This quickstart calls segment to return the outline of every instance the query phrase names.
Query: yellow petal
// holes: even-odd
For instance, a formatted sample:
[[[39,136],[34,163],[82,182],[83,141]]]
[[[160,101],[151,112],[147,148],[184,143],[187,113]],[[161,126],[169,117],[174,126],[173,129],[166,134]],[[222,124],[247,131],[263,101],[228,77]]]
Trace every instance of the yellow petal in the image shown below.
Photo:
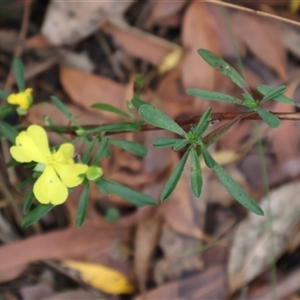
[[[13,158],[20,162],[25,162],[34,161],[44,163],[46,162],[46,157],[28,134],[26,131],[22,131],[16,138],[16,145],[12,147],[11,154]]]
[[[20,147],[12,146],[10,149],[10,153],[13,158],[17,161],[21,163],[31,162],[32,160],[31,154],[29,157],[26,153],[25,154],[22,147]]]
[[[134,292],[134,287],[124,275],[118,271],[99,264],[88,263],[76,261],[66,261],[65,264],[69,267],[79,271],[80,274],[83,281],[89,285],[106,293],[118,295],[116,294],[130,294]]]
[[[13,93],[14,94],[10,94],[7,99],[7,102],[10,104],[17,104],[16,100],[17,102],[17,94]]]
[[[73,163],[73,160],[69,161],[70,158],[74,155],[75,149],[73,144],[69,143],[63,143],[59,148],[57,152],[58,155],[60,156],[61,160],[60,162],[64,164]]]
[[[65,186],[69,187],[69,188],[77,186],[81,184],[83,180],[83,178],[78,177],[78,175],[83,174],[88,170],[88,166],[83,164],[54,164],[54,167],[56,171],[60,177]]]
[[[49,148],[49,144],[47,134],[43,127],[36,125],[30,125],[27,130],[28,135],[32,138],[33,142],[37,145],[43,155],[46,156],[51,155],[50,149]]]
[[[14,105],[18,105],[19,108],[24,110],[28,109],[32,102],[32,98],[31,93],[32,89],[27,89],[23,92],[21,92],[16,94],[12,94],[8,96],[7,102]]]
[[[44,171],[40,177],[39,177],[34,185],[33,190],[35,196],[38,201],[43,204],[50,204],[57,205],[61,204],[67,200],[68,194],[68,190],[67,188],[58,177],[52,165],[47,165]]]

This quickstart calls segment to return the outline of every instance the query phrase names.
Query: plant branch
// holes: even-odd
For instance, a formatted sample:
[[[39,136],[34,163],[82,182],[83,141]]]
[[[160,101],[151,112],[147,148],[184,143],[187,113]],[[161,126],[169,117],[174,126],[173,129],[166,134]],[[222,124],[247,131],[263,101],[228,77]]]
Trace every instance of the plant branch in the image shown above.
[[[217,113],[212,113],[211,118],[211,123],[213,124],[218,123],[222,121],[228,120],[232,120],[239,117],[243,115],[242,119],[249,120],[261,120],[261,117],[257,113],[245,114],[245,112],[221,112]],[[78,128],[75,126],[55,126],[55,128],[52,126],[44,126],[45,130],[49,132],[55,132],[67,134],[75,134],[75,132]],[[196,115],[196,116],[181,118],[176,119],[175,122],[182,127],[191,126],[198,122],[202,115]],[[289,113],[281,112],[275,113],[271,112],[275,115],[281,120],[296,121],[300,121],[300,113]],[[162,129],[149,124],[145,124],[141,126],[141,132],[158,130],[162,130]],[[100,125],[83,125],[82,128],[86,130],[92,129],[96,128],[100,126]],[[112,135],[121,133],[124,131],[116,132],[112,132],[106,131],[106,135]],[[109,124],[100,124],[103,125],[111,125]]]

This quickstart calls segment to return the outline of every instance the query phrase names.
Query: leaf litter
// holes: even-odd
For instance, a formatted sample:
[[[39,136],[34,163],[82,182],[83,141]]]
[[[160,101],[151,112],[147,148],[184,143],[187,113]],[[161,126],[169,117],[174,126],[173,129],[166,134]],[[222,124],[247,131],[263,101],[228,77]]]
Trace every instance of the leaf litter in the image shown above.
[[[163,3],[152,1],[146,10],[142,2],[127,1],[122,4],[108,3],[75,3],[67,5],[53,1],[47,6],[34,7],[47,13],[39,22],[35,11],[31,20],[32,31],[26,42],[28,53],[36,52],[36,57],[24,56],[26,66],[35,67],[30,80],[37,89],[36,98],[59,92],[81,124],[99,124],[122,121],[122,117],[107,112],[91,110],[90,106],[98,102],[107,103],[123,110],[132,96],[132,79],[138,73],[145,74],[146,84],[141,98],[158,107],[173,118],[202,113],[210,104],[185,94],[185,88],[200,88],[227,93],[237,98],[241,97],[240,90],[205,63],[196,52],[202,47],[222,56],[229,63],[237,67],[236,53],[224,17],[224,12],[214,3],[197,2]],[[270,230],[264,226],[267,219],[249,215],[238,228],[222,234],[235,239],[231,245],[226,275],[226,259],[216,260],[215,265],[204,256],[200,249],[213,246],[213,233],[232,219],[238,222],[245,214],[244,210],[238,211],[229,198],[214,184],[210,172],[204,169],[204,190],[199,200],[190,193],[189,181],[185,174],[175,192],[167,202],[154,208],[136,209],[116,196],[106,197],[92,190],[87,223],[80,231],[70,225],[76,214],[76,201],[80,191],[75,190],[64,209],[57,209],[44,219],[38,236],[30,237],[33,231],[24,233],[15,243],[0,245],[1,281],[9,280],[19,287],[14,279],[28,271],[27,265],[37,261],[73,259],[94,264],[98,263],[119,271],[131,282],[137,282],[137,290],[133,297],[193,299],[214,298],[222,299],[254,280],[265,270],[270,269],[268,245]],[[300,52],[292,41],[298,39],[294,27],[240,10],[226,9],[229,22],[242,59],[248,84],[255,97],[254,84],[285,85],[293,86],[287,92],[291,98],[296,97],[299,68],[295,62]],[[299,128],[295,122],[286,121],[276,130],[263,133],[263,145],[267,156],[271,187],[270,202],[264,197],[261,203],[267,213],[268,202],[272,208],[276,260],[289,249],[298,250],[299,242],[293,240],[299,221],[297,211],[299,188],[296,179],[299,173]],[[112,158],[103,160],[103,166],[110,178],[138,190],[145,190],[157,199],[168,174],[181,157],[181,153],[154,151],[149,142],[150,134],[123,134],[124,138],[132,141],[137,139],[149,147],[149,156],[140,159],[119,149],[112,149]],[[264,194],[260,167],[260,159],[254,146],[248,147],[244,158],[255,157],[242,165],[239,161],[241,154],[236,151],[254,138],[250,121],[241,122],[218,143],[215,152],[229,151],[238,161],[225,161],[227,171],[238,176],[241,184],[258,199]],[[50,104],[40,104],[30,113],[29,122],[43,124],[43,115],[47,113],[57,124],[68,125],[68,121],[57,114]],[[11,55],[18,30],[14,26],[6,37],[10,47],[1,48],[0,81],[4,83],[7,52]],[[75,68],[60,63],[61,53],[66,46],[76,58],[85,57]],[[106,225],[106,213],[111,207],[121,214],[115,225]],[[265,5],[279,14],[289,9],[285,0],[279,12],[278,1],[268,1]],[[214,111],[230,111],[237,107],[213,102]],[[103,38],[100,47],[96,36],[100,30],[110,49],[103,50]],[[284,105],[277,103],[270,110],[287,111]],[[12,211],[4,207],[4,217],[12,221]],[[151,138],[164,137],[163,132],[152,132]],[[219,208],[222,212],[222,223],[217,224],[218,212]],[[144,11],[150,12],[137,22],[137,16]],[[49,57],[49,50],[56,59],[45,65]],[[265,10],[266,6],[258,3],[254,8]],[[208,219],[212,226],[208,229],[204,226]],[[83,145],[78,147],[78,153],[84,153]],[[57,137],[51,136],[51,142],[58,143]],[[253,1],[243,1],[244,5],[253,5]],[[230,291],[225,287],[228,279],[230,284]],[[269,288],[272,283],[266,282],[264,287]],[[61,51],[50,50],[53,45]],[[66,285],[63,289],[67,293],[70,288]],[[253,184],[259,177],[260,185]],[[217,236],[217,242],[222,242],[222,237]]]

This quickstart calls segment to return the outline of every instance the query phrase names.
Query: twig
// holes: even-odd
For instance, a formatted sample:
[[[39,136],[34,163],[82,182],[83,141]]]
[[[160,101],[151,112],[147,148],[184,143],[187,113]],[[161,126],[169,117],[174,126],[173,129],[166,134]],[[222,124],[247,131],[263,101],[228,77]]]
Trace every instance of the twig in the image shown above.
[[[217,0],[203,0],[203,2],[211,3],[235,9],[248,12],[254,14],[274,19],[288,23],[298,26],[300,26],[300,23],[296,21],[285,18],[275,15],[269,13],[251,9],[250,8],[246,8],[241,6]]]
[[[235,118],[240,116],[246,112],[222,112],[220,113],[212,113],[211,118],[211,123],[216,123],[227,120],[232,120]],[[51,126],[44,126],[44,129],[49,132],[57,132],[65,134],[75,134],[75,132],[78,128],[75,126],[57,126],[57,131]],[[182,127],[186,126],[190,126],[194,124],[199,123],[198,122],[202,115],[197,115],[192,117],[182,118],[176,119],[175,122]],[[300,121],[300,113],[287,113],[281,112],[283,113],[272,113],[282,120],[293,121]],[[163,130],[155,126],[149,124],[141,125],[141,131],[148,131]],[[261,120],[261,117],[257,113],[253,113],[245,116],[243,119],[252,120]],[[99,125],[83,125],[82,128],[86,130],[94,129],[100,126],[109,125],[112,124],[103,124]],[[106,131],[106,135],[112,135],[121,133],[123,132],[112,132]]]

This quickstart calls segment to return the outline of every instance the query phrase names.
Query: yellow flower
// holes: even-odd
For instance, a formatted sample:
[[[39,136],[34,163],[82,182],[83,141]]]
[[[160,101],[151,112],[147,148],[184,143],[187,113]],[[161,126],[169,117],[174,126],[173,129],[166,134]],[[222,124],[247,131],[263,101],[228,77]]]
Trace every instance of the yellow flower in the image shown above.
[[[16,95],[15,93],[8,95],[10,96],[6,99],[9,104],[18,105],[18,108],[22,110],[26,110],[31,106],[32,102],[32,90],[31,88],[27,88],[25,91],[17,93]]]
[[[59,205],[66,201],[68,194],[68,189],[82,184],[83,178],[77,176],[84,173],[89,169],[87,165],[75,163],[72,157],[74,153],[74,146],[70,143],[65,143],[61,145],[57,151],[51,152],[49,148],[48,138],[45,130],[40,126],[36,125],[32,125],[28,127],[27,131],[22,131],[16,138],[16,145],[10,148],[10,152],[13,158],[17,161],[23,163],[34,161],[45,166],[42,175],[37,180],[34,185],[33,190],[35,196],[38,201],[43,204],[48,204]]]

